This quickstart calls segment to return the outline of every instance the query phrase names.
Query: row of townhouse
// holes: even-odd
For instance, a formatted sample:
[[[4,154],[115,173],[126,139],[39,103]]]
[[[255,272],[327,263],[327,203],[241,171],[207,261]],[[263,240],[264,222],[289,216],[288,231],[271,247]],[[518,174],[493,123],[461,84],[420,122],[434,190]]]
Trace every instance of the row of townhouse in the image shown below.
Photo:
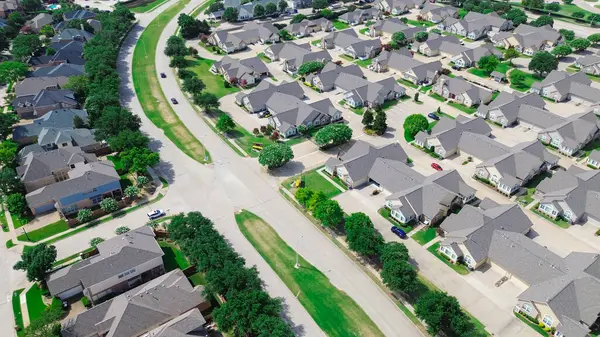
[[[380,39],[363,39],[359,38],[355,30],[351,29],[341,31],[333,32],[323,37],[317,46],[323,49],[332,49],[334,48],[351,57],[357,59],[366,59],[373,58],[381,52],[382,46]]]
[[[240,60],[232,58],[228,56],[224,56],[222,59],[216,62],[211,66],[210,71],[215,74],[222,74],[224,78],[228,83],[235,84],[242,86],[249,86],[253,85],[265,77],[269,76],[269,70],[262,60],[258,57],[252,57]]]
[[[471,49],[469,49],[451,57],[451,62],[453,62],[456,67],[463,68],[467,68],[476,66],[479,61],[482,57],[493,56],[497,57],[500,61],[503,57],[503,53],[495,48],[492,44],[485,44],[478,47]]]
[[[432,91],[437,94],[454,102],[470,107],[488,103],[492,100],[493,93],[491,90],[475,85],[461,77],[452,78],[446,75],[442,75],[437,79],[435,84],[432,87]]]
[[[465,47],[458,38],[452,35],[444,36],[434,33],[430,33],[428,40],[421,43],[412,43],[411,49],[414,51],[430,57],[439,55],[445,57],[452,58],[460,54],[469,50],[469,48]]]
[[[554,337],[587,337],[596,325],[600,311],[598,304],[600,300],[600,260],[598,254],[573,252],[563,258],[530,239],[527,235],[533,224],[518,205],[502,205],[485,198],[477,208],[467,204],[458,214],[452,214],[440,225],[444,238],[440,245],[439,251],[455,263],[463,263],[473,270],[485,265],[489,265],[502,269],[509,278],[522,285],[527,289],[518,295],[514,310],[537,320],[545,327],[555,330]]]
[[[449,18],[458,18],[459,16],[457,8],[450,6],[445,6],[437,5],[432,3],[428,3],[423,7],[419,13],[422,18],[427,21],[435,23],[439,23]]]
[[[378,57],[374,58],[372,62],[369,66],[369,69],[378,72],[393,71],[399,75],[399,77],[416,85],[426,85],[433,84],[441,74],[442,68],[441,62],[437,61],[426,63],[421,62],[413,58],[412,52],[405,48],[403,48],[397,51],[383,51]]]
[[[484,14],[473,12],[469,12],[464,18],[458,19],[454,17],[448,17],[437,25],[437,28],[444,31],[466,37],[472,40],[478,40],[485,37],[492,36],[498,33],[498,32],[511,30],[513,26],[511,21],[502,18],[495,12]]]
[[[365,23],[370,20],[377,20],[382,18],[383,13],[376,7],[372,7],[367,9],[356,9],[353,11],[345,13],[338,17],[338,20],[341,22],[347,23],[353,26]]]
[[[593,55],[588,55],[581,57],[576,60],[574,65],[587,74],[595,75],[596,76],[600,76],[600,56],[592,54]]]
[[[208,42],[213,45],[218,47],[228,54],[245,49],[248,45],[258,43],[264,44],[267,43],[275,43],[280,41],[279,30],[270,23],[258,23],[252,22],[244,25],[238,30],[228,31],[230,30],[218,30],[212,33],[208,38]]]
[[[598,106],[600,103],[600,89],[591,86],[592,80],[587,77],[583,72],[570,73],[558,70],[553,70],[540,82],[535,82],[532,86],[531,91],[556,102],[561,102],[569,100],[577,104],[582,104],[586,106],[594,107],[598,113]]]
[[[266,0],[248,1],[250,2],[239,0],[224,0],[223,5],[224,9],[231,8],[237,9],[238,15],[238,21],[250,20],[254,18],[254,8],[260,4],[264,8],[267,4],[272,3],[278,7],[280,0]],[[287,8],[292,10],[307,7],[311,5],[311,1],[307,0],[286,0]],[[220,10],[209,14],[209,17],[214,18],[220,18],[223,14],[224,10]]]
[[[393,34],[397,32],[402,32],[404,35],[407,42],[412,43],[414,39],[415,34],[419,32],[424,32],[427,30],[423,27],[414,27],[407,25],[397,18],[391,17],[384,20],[378,20],[373,24],[369,26],[369,36],[374,37],[381,37],[387,40],[390,40]]]
[[[562,35],[557,31],[548,25],[540,27],[536,27],[525,24],[521,24],[512,32],[500,32],[492,36],[491,39],[495,46],[507,49],[512,48],[526,55],[532,56],[534,54],[539,51],[550,50],[555,46],[563,41]]]
[[[300,38],[304,37],[309,36],[313,33],[319,32],[321,31],[326,32],[330,32],[333,28],[332,22],[324,18],[318,18],[320,19],[311,20],[305,19],[298,23],[292,23],[283,28],[284,30],[288,32],[293,36]]]
[[[264,52],[265,56],[274,61],[282,61],[282,70],[290,74],[294,75],[302,64],[313,61],[328,63],[333,59],[327,50],[322,50],[312,51],[309,43],[301,44],[297,44],[289,42],[291,43],[276,44],[269,46]]]
[[[398,15],[403,14],[408,12],[412,9],[419,8],[423,7],[427,1],[425,0],[379,0],[374,3],[374,6],[385,13],[388,13],[392,15]]]

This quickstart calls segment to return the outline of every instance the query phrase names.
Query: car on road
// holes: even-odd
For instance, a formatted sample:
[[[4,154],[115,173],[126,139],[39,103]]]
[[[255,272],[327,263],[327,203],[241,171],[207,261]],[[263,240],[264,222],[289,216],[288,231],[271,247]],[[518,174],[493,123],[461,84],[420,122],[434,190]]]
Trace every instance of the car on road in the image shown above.
[[[432,163],[431,166],[434,169],[438,171],[443,171],[443,169],[440,165],[436,163]]]
[[[147,215],[150,220],[154,220],[164,216],[167,214],[161,209],[157,209],[153,211],[147,213]]]
[[[170,99],[173,104],[178,104],[178,101],[174,98],[172,98]]]
[[[166,78],[167,77],[165,73],[163,72],[161,72],[160,75],[161,78]]]
[[[428,114],[428,117],[435,120],[439,120],[441,118],[434,112],[432,112]]]
[[[403,239],[406,239],[407,237],[406,233],[400,228],[395,226],[392,226],[391,229],[391,231],[399,237]]]

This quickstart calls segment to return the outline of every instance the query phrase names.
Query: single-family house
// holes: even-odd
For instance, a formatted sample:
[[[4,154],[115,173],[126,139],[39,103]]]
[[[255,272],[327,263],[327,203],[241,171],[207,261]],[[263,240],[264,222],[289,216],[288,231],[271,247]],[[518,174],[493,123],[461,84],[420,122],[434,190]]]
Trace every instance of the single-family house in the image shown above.
[[[428,63],[424,63],[402,54],[398,54],[394,57],[391,57],[388,62],[388,68],[398,72],[401,78],[410,82],[416,85],[426,85],[433,84],[437,79],[441,73],[442,65],[440,61],[436,61]]]
[[[155,278],[165,273],[162,257],[164,253],[156,241],[154,231],[147,226],[143,226],[99,243],[96,247],[98,253],[66,267],[51,273],[47,278],[48,290],[52,296],[64,300],[80,295],[87,297],[92,303],[99,303],[103,298],[116,295]]]
[[[592,150],[586,161],[586,163],[589,167],[597,169],[600,168],[600,151],[598,150]]]
[[[64,21],[69,21],[77,19],[82,20],[94,19],[97,15],[94,12],[82,9],[78,10],[75,10],[63,13],[63,17]]]
[[[17,0],[4,0],[0,1],[0,18],[8,18],[9,14],[13,12],[22,11],[22,9],[19,1]]]
[[[261,81],[250,93],[239,93],[236,97],[236,103],[246,109],[250,113],[256,113],[267,109],[266,103],[274,93],[281,93],[295,97],[301,100],[304,98],[304,91],[298,82],[287,82],[283,81],[281,84],[277,85],[272,84],[267,81]]]
[[[298,38],[309,36],[313,33],[322,31],[327,32],[331,31],[333,27],[332,22],[324,18],[318,18],[320,19],[311,20],[305,19],[298,23],[292,23],[283,28],[285,30],[289,32],[293,36],[300,37]]]
[[[420,12],[420,16],[426,20],[434,23],[438,23],[443,21],[448,18],[458,18],[458,12],[457,8],[450,6],[442,6],[431,3],[427,3]]]
[[[326,63],[331,61],[332,58],[328,51],[322,50],[312,51],[310,45],[311,44],[296,44],[292,42],[275,44],[268,47],[264,52],[267,57],[272,60],[275,61],[281,60],[283,70],[291,74],[295,74],[301,65],[308,62],[315,61]]]
[[[599,120],[593,112],[587,112],[573,115],[558,121],[557,119],[557,123],[540,131],[537,138],[544,143],[558,149],[560,153],[570,156],[574,155],[580,150],[598,137],[599,131]]]
[[[479,12],[470,11],[464,18],[460,19],[452,17],[448,17],[437,25],[438,29],[469,38],[473,40],[477,40],[487,36],[492,36],[501,31],[506,31],[512,29],[512,22],[508,20],[501,18],[497,13],[493,12],[485,14],[477,13]]]
[[[553,69],[543,81],[539,82],[535,82],[532,86],[532,91],[557,102],[561,102],[566,100],[570,100],[576,103],[580,103],[589,106],[597,106],[600,102],[600,90],[591,86],[592,81],[582,72],[570,73]]]
[[[587,74],[598,76],[600,75],[600,56],[591,54],[593,55],[587,55],[579,58],[575,60],[575,66],[579,68]]]
[[[42,117],[35,119],[32,123],[28,124],[16,125],[13,130],[12,140],[22,145],[32,144],[32,143],[36,142],[41,132],[45,128],[50,128],[62,130],[69,130],[74,129],[74,124],[73,120],[76,115],[86,123],[88,116],[86,110],[70,109],[58,109],[49,112]]]
[[[398,15],[406,13],[411,9],[418,8],[422,8],[426,1],[424,0],[377,0],[374,5],[377,8],[383,12],[387,12],[393,15]]]
[[[62,42],[63,43],[67,42],[76,41],[84,43],[90,41],[94,36],[94,35],[84,30],[80,29],[70,28],[66,28],[57,34],[52,37],[52,43],[58,43]]]
[[[511,126],[522,121],[533,126],[542,125],[549,126],[546,122],[547,118],[551,118],[555,115],[546,115],[542,112],[546,104],[542,98],[533,93],[523,95],[516,93],[509,93],[502,90],[493,102],[487,105],[481,105],[476,113],[476,115],[482,118],[487,119],[503,127]]]
[[[446,75],[441,75],[431,89],[433,92],[443,97],[468,107],[490,103],[492,96],[492,91],[471,83],[463,78],[461,77],[457,77],[453,78]]]
[[[30,20],[26,22],[26,25],[31,28],[34,32],[39,33],[44,26],[48,25],[52,25],[52,24],[54,20],[52,15],[47,13],[40,13]]]
[[[28,77],[66,77],[79,76],[85,74],[85,69],[84,65],[75,64],[69,63],[61,63],[55,66],[40,67],[34,70]]]
[[[307,103],[292,95],[276,92],[266,101],[266,107],[271,115],[269,118],[269,124],[285,138],[293,137],[299,134],[297,129],[301,124],[309,128],[316,128],[342,119],[342,113],[334,107],[332,102],[328,99],[325,99],[311,103]]]
[[[409,26],[405,24],[398,18],[393,17],[389,18],[378,20],[373,24],[369,26],[369,36],[374,37],[380,36],[386,39],[390,39],[393,34],[397,32],[402,32],[404,35],[407,42],[414,42],[414,36],[416,33],[426,31],[425,27],[415,27]]]
[[[245,49],[248,45],[258,43],[262,44],[279,42],[279,30],[270,23],[258,23],[253,22],[245,24],[240,30],[229,31],[219,30],[212,32],[207,41],[211,44],[217,46],[227,53],[231,53],[237,51]]]
[[[56,90],[60,89],[68,82],[68,78],[63,76],[57,77],[29,77],[25,78],[19,82],[14,86],[15,92],[15,97],[34,96],[43,90]]]
[[[351,25],[358,25],[364,23],[369,20],[374,20],[381,18],[382,12],[378,8],[373,7],[366,9],[355,9],[354,11],[345,13],[339,16],[338,19],[339,21],[347,23]]]
[[[60,89],[43,89],[35,95],[31,95],[18,97],[11,103],[19,117],[24,119],[40,117],[52,110],[74,108],[78,108],[79,104],[75,98],[73,91]]]
[[[85,65],[85,60],[83,56],[83,47],[84,43],[79,41],[72,41],[68,42],[51,43],[49,47],[55,50],[55,54],[51,55],[34,56],[29,59],[28,63],[36,70],[42,67],[53,67],[65,63],[76,65]]]
[[[454,62],[454,65],[461,68],[467,68],[471,67],[476,66],[479,60],[483,57],[493,55],[499,59],[503,59],[503,54],[498,50],[491,44],[485,44],[478,47],[464,51],[459,54],[452,57],[451,61]]]
[[[80,313],[74,317],[66,320],[62,324],[61,336],[68,337],[123,336],[151,336],[155,337],[192,336],[204,336],[202,325],[198,325],[203,321],[200,312],[211,307],[209,299],[204,296],[204,286],[191,286],[188,279],[181,270],[176,269],[116,297]],[[168,327],[170,322],[175,319],[179,321],[178,327],[167,334],[155,329]],[[179,334],[172,331],[192,331],[191,334]],[[157,332],[160,334],[147,334],[151,331]],[[195,319],[191,320],[189,315],[194,315]],[[124,269],[123,274],[127,275],[128,271]]]
[[[242,86],[248,86],[254,84],[261,79],[269,75],[269,70],[262,60],[258,57],[252,57],[240,60],[232,58],[228,56],[224,56],[222,59],[216,62],[211,66],[210,71],[216,74],[222,74],[226,81],[232,84],[238,84]]]
[[[359,38],[355,30],[351,29],[331,33],[322,38],[320,45],[322,49],[330,49],[335,48],[354,58],[365,59],[372,58],[378,54],[382,49],[382,45],[380,39],[373,39],[367,40]]]
[[[422,131],[417,134],[414,142],[417,146],[431,150],[442,158],[447,158],[457,153],[459,141],[463,132],[468,132],[480,134],[489,137],[491,134],[491,128],[482,118],[470,118],[460,115],[455,119],[442,117],[429,132]]]
[[[420,53],[426,56],[435,56],[439,55],[448,57],[452,58],[470,49],[460,44],[460,40],[453,35],[443,36],[436,34],[432,33],[427,41],[420,43],[416,43],[411,46],[412,50]]]
[[[336,84],[341,82],[336,80],[342,74],[346,74],[352,78],[356,77],[365,78],[361,67],[355,64],[350,64],[346,66],[341,66],[329,61],[320,72],[309,74],[305,76],[305,82],[322,92],[330,91],[336,88]]]
[[[335,86],[346,91],[343,96],[346,103],[353,108],[366,107],[373,108],[384,104],[384,101],[398,99],[406,94],[406,89],[398,84],[393,77],[389,77],[376,82],[370,82],[360,77],[343,73],[336,79]]]
[[[412,59],[414,54],[407,48],[403,47],[398,50],[391,51],[383,50],[377,57],[373,58],[371,64],[369,64],[367,68],[375,72],[383,72],[388,70],[390,63],[397,66],[403,64],[407,58]]]
[[[512,47],[519,52],[531,56],[539,51],[552,49],[555,46],[562,41],[562,35],[557,31],[548,25],[540,27],[536,27],[525,24],[521,24],[512,32],[500,32],[491,37],[491,40],[496,46],[507,49]]]

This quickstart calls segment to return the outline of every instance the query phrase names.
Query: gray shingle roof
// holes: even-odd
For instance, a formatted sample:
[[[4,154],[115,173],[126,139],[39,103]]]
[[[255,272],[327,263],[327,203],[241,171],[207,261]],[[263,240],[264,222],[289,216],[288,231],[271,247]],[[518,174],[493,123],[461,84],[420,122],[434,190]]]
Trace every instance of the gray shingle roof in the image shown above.
[[[576,170],[570,170],[564,171],[557,171],[551,178],[543,180],[538,186],[537,191],[543,195],[541,202],[544,203],[559,201],[564,202],[574,214],[578,218],[584,214],[596,218],[600,218],[600,201],[598,195],[600,188],[600,171]]]
[[[18,83],[14,86],[16,97],[35,95],[39,93],[42,89],[60,88],[64,86],[67,82],[68,78],[64,76],[57,77],[29,77],[24,79]]]
[[[595,161],[600,162],[600,150],[592,150],[592,151],[589,156],[590,159]]]
[[[585,67],[586,66],[596,65],[596,64],[600,63],[600,56],[592,54],[593,55],[588,55],[581,57],[576,60],[576,64],[578,64]]]
[[[68,77],[82,75],[85,73],[84,66],[75,64],[67,63],[62,63],[56,66],[41,67],[35,70],[31,73],[31,77],[54,77],[63,76]]]
[[[67,21],[75,19],[81,19],[85,20],[94,18],[96,17],[96,13],[89,11],[81,9],[82,10],[74,10],[63,14],[64,17]]]
[[[286,43],[281,43],[272,45],[266,49],[269,50],[274,54],[277,59],[283,59],[287,61],[288,65],[294,69],[299,67],[306,62],[313,61],[328,62],[332,60],[332,58],[328,51],[324,50],[312,51],[309,44],[300,45],[290,42]]]
[[[337,111],[329,99],[324,99],[314,103],[309,104],[293,96],[281,93],[273,93],[266,103],[267,108],[274,113],[271,119],[275,120],[278,124],[284,126],[279,129],[285,132],[287,128],[294,127],[301,125],[306,125],[320,119],[325,115],[332,117]]]
[[[35,56],[30,58],[29,63],[32,65],[42,65],[47,64],[51,62],[67,62],[71,64],[81,65],[85,65],[85,60],[83,57],[83,42],[77,41],[63,41],[61,42],[51,43],[49,47],[56,51],[54,55],[50,56]]]
[[[473,102],[476,102],[492,95],[491,91],[482,87],[475,85],[461,77],[448,77],[447,75],[443,75],[438,78],[438,85],[442,85],[447,87],[450,94],[459,95],[465,94],[469,96]]]
[[[241,93],[236,96],[236,100],[240,102],[247,97],[250,103],[255,110],[256,111],[264,110],[266,107],[266,103],[274,93],[282,93],[293,96],[300,99],[304,98],[304,92],[299,83],[295,81],[293,82],[287,82],[283,81],[280,85],[274,85],[266,81],[261,81],[255,89],[248,93]]]
[[[94,36],[94,35],[84,30],[71,28],[68,28],[63,30],[52,38],[52,42],[71,41],[87,42],[91,40]]]
[[[63,104],[76,106],[78,103],[75,99],[73,91],[67,90],[52,90],[42,89],[38,94],[26,96],[18,97],[14,100],[12,104],[15,108],[26,107],[26,106],[41,107],[50,106],[58,104]]]
[[[43,26],[47,25],[51,25],[53,22],[53,16],[50,14],[44,13],[40,13],[30,20],[27,24],[31,26],[31,28],[32,28],[39,31]]]
[[[43,128],[50,128],[62,130],[68,130],[73,129],[73,120],[74,116],[80,116],[85,123],[87,120],[87,113],[85,110],[69,109],[60,109],[58,110],[54,110],[47,113],[43,116],[35,120],[30,124],[19,125],[14,128],[13,133],[13,139],[17,141],[26,137],[31,137],[39,135]]]
[[[89,154],[82,152],[79,147],[66,147],[42,153],[31,153],[25,157],[23,165],[17,168],[17,172],[24,183],[34,181],[45,177],[52,176],[54,172],[66,169],[75,164],[80,163],[88,163],[97,161],[95,154]]]
[[[484,44],[484,45],[471,49],[469,49],[461,53],[463,57],[467,60],[471,62],[478,62],[481,57],[492,55],[495,55],[502,58],[502,53],[495,48],[492,44]]]
[[[325,66],[319,73],[314,74],[310,74],[306,76],[306,81],[311,82],[314,78],[318,78],[322,84],[324,88],[328,88],[333,87],[336,82],[339,84],[343,84],[344,82],[340,80],[338,82],[338,77],[344,76],[353,80],[354,82],[362,80],[364,76],[362,69],[356,64],[351,64],[343,67],[336,64],[332,62],[328,62]],[[350,75],[352,76],[345,76]]]
[[[232,58],[228,56],[224,56],[222,59],[214,63],[214,65],[220,72],[227,73],[229,78],[233,78],[240,79],[246,75],[257,77],[262,74],[268,74],[269,70],[262,60],[257,57],[252,57],[240,60]]]
[[[587,113],[575,114],[566,119],[559,120],[551,126],[547,127],[541,132],[557,132],[563,140],[570,148],[577,149],[585,145],[585,141],[594,137],[598,131],[598,119],[592,111]]]
[[[189,311],[175,318],[148,333],[148,337],[209,337],[208,333],[204,327],[206,320],[197,308]]]
[[[518,94],[502,91],[496,98],[496,99],[487,105],[480,106],[478,110],[478,114],[487,115],[490,111],[499,110],[503,116],[507,119],[509,125],[516,123],[519,117],[521,106],[528,105],[535,108],[542,109],[545,107],[545,102],[539,95],[532,93],[521,96]],[[532,110],[524,110],[525,116],[531,116]],[[537,118],[531,118],[526,122],[537,122]]]
[[[437,138],[443,148],[447,151],[457,148],[460,139],[463,132],[469,132],[484,135],[489,135],[492,131],[490,126],[482,118],[459,118],[463,116],[460,116],[456,119],[451,119],[443,116],[438,123],[434,127],[428,135],[426,132],[421,132],[417,135],[422,138],[423,143],[428,138]]]

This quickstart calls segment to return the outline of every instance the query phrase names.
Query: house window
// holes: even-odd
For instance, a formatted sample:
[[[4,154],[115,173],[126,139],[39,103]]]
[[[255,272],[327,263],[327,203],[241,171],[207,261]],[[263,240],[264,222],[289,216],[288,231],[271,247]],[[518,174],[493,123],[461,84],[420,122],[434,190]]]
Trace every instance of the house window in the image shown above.
[[[564,337],[564,333],[563,335],[560,331],[556,331],[554,336],[557,337]]]
[[[93,197],[89,200],[91,200],[93,204],[97,204],[101,202],[103,198],[102,197],[101,195]]]
[[[465,261],[466,263],[469,267],[473,267],[475,265],[475,261],[473,259],[470,255],[466,255],[465,257]]]
[[[529,315],[531,312],[532,308],[530,304],[524,303],[522,306],[521,311],[522,311]]]
[[[548,327],[551,327],[553,322],[552,316],[551,318],[549,315],[545,315],[543,318],[542,322]]]

